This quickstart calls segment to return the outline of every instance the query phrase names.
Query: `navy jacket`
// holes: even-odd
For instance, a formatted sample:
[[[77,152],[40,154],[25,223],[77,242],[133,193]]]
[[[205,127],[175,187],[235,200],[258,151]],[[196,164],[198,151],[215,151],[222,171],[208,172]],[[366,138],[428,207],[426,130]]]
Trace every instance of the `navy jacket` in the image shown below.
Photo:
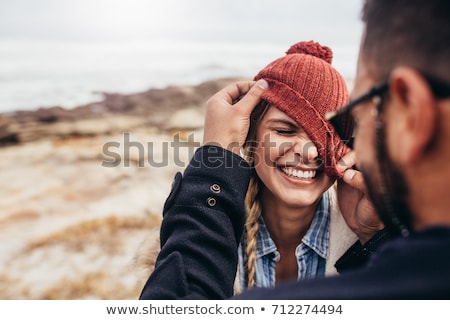
[[[364,246],[356,244],[336,263],[341,275],[332,277],[288,282],[273,289],[255,288],[233,297],[233,287],[237,263],[237,249],[245,221],[244,210],[244,198],[252,172],[244,159],[222,148],[207,146],[198,149],[182,177],[179,172],[175,178],[171,193],[165,203],[160,235],[161,249],[153,271],[141,292],[140,299],[269,299],[273,300],[284,299],[450,299],[450,227],[437,227],[413,233],[407,238],[396,237],[387,241],[386,233],[380,233]],[[360,263],[360,268],[347,268],[346,265],[354,265]]]

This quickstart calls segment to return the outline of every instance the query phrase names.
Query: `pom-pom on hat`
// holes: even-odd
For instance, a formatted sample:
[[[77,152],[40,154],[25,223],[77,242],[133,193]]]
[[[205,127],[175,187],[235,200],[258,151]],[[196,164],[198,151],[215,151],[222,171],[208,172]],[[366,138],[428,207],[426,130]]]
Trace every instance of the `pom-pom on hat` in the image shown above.
[[[264,92],[261,98],[290,116],[308,135],[317,148],[319,155],[323,162],[326,174],[333,178],[343,176],[336,169],[337,162],[344,155],[346,148],[332,126],[325,118],[326,113],[337,109],[345,105],[348,101],[348,90],[344,79],[331,65],[333,55],[331,49],[316,42],[311,41],[295,43],[287,52],[285,56],[274,61],[268,65],[255,76],[254,80],[265,79],[270,85]],[[349,122],[343,125],[347,130],[349,139],[353,123]]]

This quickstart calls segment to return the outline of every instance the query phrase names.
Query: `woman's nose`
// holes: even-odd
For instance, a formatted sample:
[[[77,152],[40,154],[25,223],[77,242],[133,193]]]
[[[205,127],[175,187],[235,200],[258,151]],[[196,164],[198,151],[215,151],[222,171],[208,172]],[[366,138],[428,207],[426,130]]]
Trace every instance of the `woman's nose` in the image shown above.
[[[318,157],[319,157],[318,150],[315,144],[310,140],[308,140],[300,137],[294,140],[293,151],[302,158],[305,163],[309,163],[317,161]]]

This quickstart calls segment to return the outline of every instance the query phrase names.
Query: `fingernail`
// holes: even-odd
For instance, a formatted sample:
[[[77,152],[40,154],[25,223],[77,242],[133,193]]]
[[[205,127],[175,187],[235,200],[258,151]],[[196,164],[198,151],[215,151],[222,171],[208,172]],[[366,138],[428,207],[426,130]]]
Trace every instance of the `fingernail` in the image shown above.
[[[344,173],[343,179],[347,181],[351,181],[353,178],[355,174],[355,171],[350,169],[348,171],[347,169]]]
[[[264,90],[268,88],[268,84],[266,80],[262,79],[258,80],[256,84],[257,84],[257,86]]]

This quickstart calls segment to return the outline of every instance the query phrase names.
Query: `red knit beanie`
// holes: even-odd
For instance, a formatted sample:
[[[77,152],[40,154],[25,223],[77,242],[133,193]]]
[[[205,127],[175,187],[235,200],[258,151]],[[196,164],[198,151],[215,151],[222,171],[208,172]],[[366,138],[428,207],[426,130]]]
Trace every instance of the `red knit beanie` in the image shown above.
[[[301,42],[294,45],[287,51],[285,56],[274,61],[267,66],[256,75],[255,80],[264,79],[269,83],[269,88],[264,91],[262,99],[281,110],[293,119],[308,135],[317,148],[319,155],[323,162],[326,174],[333,178],[343,176],[336,169],[337,161],[344,155],[346,148],[332,126],[324,117],[326,113],[344,106],[348,101],[348,93],[345,81],[341,75],[331,66],[332,56],[331,49],[313,41]],[[346,127],[350,137],[352,123],[348,123]]]

